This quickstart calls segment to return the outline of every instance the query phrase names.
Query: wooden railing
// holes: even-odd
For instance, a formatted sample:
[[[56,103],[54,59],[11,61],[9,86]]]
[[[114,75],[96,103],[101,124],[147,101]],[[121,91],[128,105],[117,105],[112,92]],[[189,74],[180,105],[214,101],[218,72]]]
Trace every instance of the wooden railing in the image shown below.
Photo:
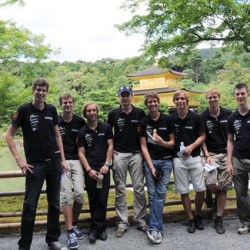
[[[168,208],[166,212],[164,208],[164,217],[167,217],[168,221],[180,220],[185,218],[185,214],[181,205],[181,200],[167,200],[164,206]],[[2,212],[0,208],[0,229],[15,228],[19,228],[20,226],[21,215],[22,213],[21,211],[15,212]],[[24,174],[20,171],[7,171],[3,172],[0,172],[0,181],[4,178],[9,178],[24,177]],[[12,191],[0,192],[0,197],[11,197],[15,196],[16,197],[24,195],[24,190],[20,191]],[[81,215],[78,222],[89,222],[90,218],[90,210],[87,208],[82,208]],[[35,225],[40,226],[46,225],[46,220],[42,219],[39,219],[39,217],[43,217],[47,215],[47,211],[37,211],[37,215]],[[111,223],[115,221],[115,208],[113,204],[112,206],[108,206],[108,221]],[[234,213],[236,209],[235,205],[231,206],[227,206],[225,209],[226,212]],[[211,208],[204,206],[202,212],[207,215],[211,214]],[[132,216],[133,205],[128,204],[128,209],[131,211],[130,216],[131,218]],[[235,201],[235,197],[233,196],[227,198],[228,201]],[[62,224],[65,222],[61,216],[60,223]],[[127,184],[127,188],[132,188],[132,184]],[[111,185],[111,190],[114,190],[114,185]],[[45,195],[45,190],[42,190],[42,195]],[[191,197],[192,204],[195,198]],[[16,222],[17,218],[13,223],[15,217],[18,218],[18,222]],[[169,190],[168,194],[175,191]],[[172,180],[169,184],[175,184]],[[173,206],[175,206],[175,208],[173,211]],[[176,209],[177,205],[178,209]]]

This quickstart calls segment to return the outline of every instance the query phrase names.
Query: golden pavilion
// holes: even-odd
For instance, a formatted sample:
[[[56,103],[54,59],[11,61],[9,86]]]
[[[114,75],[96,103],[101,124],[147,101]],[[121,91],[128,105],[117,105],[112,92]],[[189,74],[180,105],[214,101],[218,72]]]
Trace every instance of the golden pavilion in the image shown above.
[[[162,103],[166,103],[170,107],[174,106],[172,99],[175,91],[181,89],[186,90],[189,94],[190,99],[189,102],[190,107],[200,106],[199,102],[195,101],[194,98],[198,95],[205,93],[202,91],[188,90],[184,88],[182,83],[177,80],[189,77],[187,74],[179,72],[169,69],[162,69],[157,66],[153,66],[151,67],[133,74],[128,74],[126,78],[136,81],[133,85],[134,105],[142,102],[145,94],[149,92],[156,92],[160,97]]]

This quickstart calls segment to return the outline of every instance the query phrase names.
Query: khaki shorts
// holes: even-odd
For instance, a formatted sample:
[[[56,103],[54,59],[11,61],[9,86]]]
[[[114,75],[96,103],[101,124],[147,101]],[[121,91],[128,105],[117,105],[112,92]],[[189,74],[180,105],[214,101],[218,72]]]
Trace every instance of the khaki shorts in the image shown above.
[[[232,176],[229,176],[226,167],[226,154],[221,154],[223,153],[218,154],[212,153],[210,152],[209,154],[213,160],[219,167],[209,172],[208,173],[205,169],[204,174],[205,182],[207,186],[210,185],[214,184],[218,186],[218,189],[223,190],[228,190],[232,189]]]
[[[60,204],[62,207],[67,206],[71,206],[73,203],[73,199],[76,203],[81,204],[85,203],[84,202],[84,188],[85,184],[83,168],[79,160],[66,160],[67,164],[68,164],[69,168],[67,171],[62,174],[61,179],[60,201]],[[74,191],[72,194],[72,187]]]
[[[174,179],[176,191],[176,193],[181,194],[185,194],[189,193],[190,181],[191,181],[193,188],[195,192],[201,192],[206,190],[206,188],[204,178],[204,171],[200,156],[198,156],[192,158],[192,162],[190,161],[188,162],[179,158],[175,158],[173,159],[174,165]]]

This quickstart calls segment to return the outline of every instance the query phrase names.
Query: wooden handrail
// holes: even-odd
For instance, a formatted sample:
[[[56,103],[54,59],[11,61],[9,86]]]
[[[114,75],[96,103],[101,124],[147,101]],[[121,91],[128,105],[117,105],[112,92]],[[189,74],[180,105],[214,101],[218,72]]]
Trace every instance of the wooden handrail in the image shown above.
[[[25,177],[25,173],[24,175],[21,171],[0,171],[0,179],[3,178],[8,178]],[[25,190],[19,190],[17,191],[12,191],[0,192],[0,197],[20,196],[24,195]],[[5,229],[9,228],[11,229],[16,228],[20,228],[20,222],[0,222],[0,229]],[[13,218],[21,217],[22,212],[17,211],[19,212],[12,212],[0,213],[0,219]],[[180,215],[185,218],[185,214],[183,209],[179,210],[174,210],[164,211],[164,214],[168,216],[171,215],[173,216]],[[89,215],[90,211],[88,208],[84,208],[81,210],[81,214],[87,215],[83,217],[82,216],[79,218],[79,222],[86,222],[90,220],[90,219]],[[169,207],[182,204],[180,200],[171,200],[173,201],[169,201],[165,202],[165,206]],[[37,219],[35,223],[36,226],[46,225],[46,221],[41,219]],[[47,215],[47,211],[37,211],[36,215],[39,217],[40,216],[45,216]],[[225,211],[236,211],[236,207],[227,207],[226,206]],[[115,207],[110,205],[107,209],[108,212],[113,212],[115,211]],[[203,208],[202,211],[203,213],[207,213],[211,212],[211,208]],[[115,219],[115,216],[108,214],[108,220]],[[230,196],[226,198],[228,199],[226,200],[234,200],[237,199],[233,196]],[[132,210],[133,206],[129,204],[127,209]],[[127,188],[132,188],[132,184],[127,184]],[[110,189],[114,189],[116,187],[113,185],[111,185]],[[60,223],[62,224],[65,222],[61,218]],[[46,193],[46,191],[42,189],[42,194]],[[170,184],[174,184],[174,181],[170,181],[169,185]],[[191,199],[192,204],[194,201],[194,199]]]
[[[24,177],[25,175],[22,171],[18,171],[18,170],[16,171],[0,171],[0,178],[13,178],[20,177]]]

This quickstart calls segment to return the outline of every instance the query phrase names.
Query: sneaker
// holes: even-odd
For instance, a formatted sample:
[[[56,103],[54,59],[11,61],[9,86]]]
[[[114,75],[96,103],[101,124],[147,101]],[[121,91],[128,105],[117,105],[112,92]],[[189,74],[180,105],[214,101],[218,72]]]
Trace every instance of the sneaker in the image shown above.
[[[79,229],[77,225],[75,226],[72,227],[72,228],[77,239],[78,240],[84,239],[83,238],[83,234],[81,230]]]
[[[48,242],[48,246],[50,250],[68,250],[68,248],[62,245],[57,241],[49,243]]]
[[[222,217],[216,216],[215,221],[214,219],[215,225],[215,229],[218,234],[224,234],[226,230],[225,229],[223,226],[223,222]]]
[[[120,227],[119,226],[116,232],[116,237],[120,238],[121,236],[122,238],[125,232],[125,229]]]
[[[204,230],[204,227],[201,216],[200,215],[196,215],[194,218],[194,224],[196,229],[200,230]]]
[[[158,244],[162,242],[162,236],[161,232],[153,231],[149,231],[148,229],[147,234],[147,235],[150,241],[155,244]]]
[[[192,233],[194,233],[196,231],[194,223],[194,220],[192,219],[187,221],[189,222],[188,223],[187,232]]]
[[[243,235],[248,233],[249,231],[250,233],[250,226],[246,226],[242,225],[243,226],[238,229],[238,234],[239,234]]]
[[[163,236],[161,232],[158,232],[158,236],[157,243],[161,243],[162,241]]]
[[[68,241],[68,248],[71,249],[77,249],[78,247],[77,239],[75,234],[73,231],[72,233],[68,233],[67,235]]]

